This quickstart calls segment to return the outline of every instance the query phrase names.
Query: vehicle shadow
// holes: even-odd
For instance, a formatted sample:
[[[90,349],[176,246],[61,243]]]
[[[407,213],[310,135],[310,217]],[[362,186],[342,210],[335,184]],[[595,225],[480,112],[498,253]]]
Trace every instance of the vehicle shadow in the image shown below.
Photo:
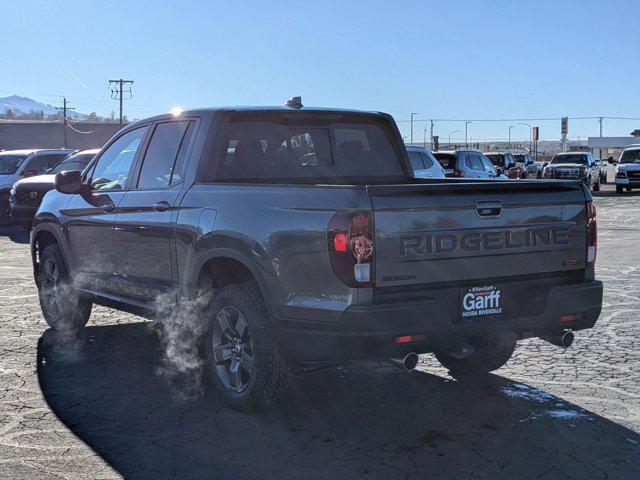
[[[161,354],[158,339],[145,322],[122,325],[88,327],[73,342],[48,329],[39,340],[37,370],[43,396],[59,420],[125,478],[397,478],[403,476],[439,478],[633,478],[640,470],[640,434],[537,389],[490,374],[475,380],[456,381],[421,372],[407,373],[387,362],[364,362],[329,368],[300,376],[288,402],[266,413],[242,414],[225,407],[213,394],[182,400],[158,367]]]
[[[12,241],[16,243],[24,244],[28,244],[30,241],[30,233],[24,229],[18,226],[4,226],[0,228],[0,236],[7,236]]]

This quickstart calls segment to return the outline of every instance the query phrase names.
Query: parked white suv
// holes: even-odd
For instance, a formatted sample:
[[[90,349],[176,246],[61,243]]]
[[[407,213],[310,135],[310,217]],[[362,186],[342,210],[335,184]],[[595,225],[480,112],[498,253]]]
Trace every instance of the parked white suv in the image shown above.
[[[433,154],[424,148],[409,146],[406,148],[415,178],[445,178],[445,172],[443,168],[433,155]]]
[[[640,144],[635,144],[627,147],[623,150],[618,163],[615,182],[616,184],[616,193],[622,193],[624,189],[629,192],[631,189],[640,187]]]

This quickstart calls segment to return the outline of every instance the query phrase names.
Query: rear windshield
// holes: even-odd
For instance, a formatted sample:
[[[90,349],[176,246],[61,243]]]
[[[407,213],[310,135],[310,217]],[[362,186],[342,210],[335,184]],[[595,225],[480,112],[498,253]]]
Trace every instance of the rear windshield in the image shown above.
[[[342,114],[252,113],[234,115],[226,126],[222,148],[218,151],[216,179],[248,181],[300,181],[304,183],[351,183],[404,181],[406,177],[401,165],[404,160],[399,154],[396,138],[388,123],[381,118],[364,115]]]
[[[433,155],[444,169],[456,169],[456,155],[449,153],[434,153]]]
[[[640,149],[636,150],[630,150],[624,151],[620,159],[620,163],[640,163]]]
[[[10,175],[15,174],[22,162],[28,155],[24,154],[0,154],[0,175]]]
[[[587,159],[586,155],[580,154],[567,154],[563,155],[557,155],[552,159],[551,164],[578,164],[587,165]]]

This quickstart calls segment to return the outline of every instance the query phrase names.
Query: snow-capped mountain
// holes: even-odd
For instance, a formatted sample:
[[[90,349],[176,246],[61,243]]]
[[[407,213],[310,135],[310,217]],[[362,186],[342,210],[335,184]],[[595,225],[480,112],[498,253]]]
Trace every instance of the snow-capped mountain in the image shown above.
[[[5,114],[9,109],[16,113],[27,114],[31,112],[38,112],[42,111],[45,115],[55,115],[59,111],[52,105],[36,101],[30,98],[16,95],[13,95],[8,97],[0,98],[0,114]],[[68,117],[80,119],[86,117],[86,115],[72,111],[68,111]]]

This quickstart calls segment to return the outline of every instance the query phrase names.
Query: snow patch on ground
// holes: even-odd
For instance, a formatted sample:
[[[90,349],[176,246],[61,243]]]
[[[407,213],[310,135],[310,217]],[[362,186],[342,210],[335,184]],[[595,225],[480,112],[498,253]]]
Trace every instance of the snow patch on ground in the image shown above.
[[[501,391],[510,398],[516,398],[529,400],[548,405],[548,408],[541,412],[534,412],[527,418],[521,421],[535,420],[544,417],[548,417],[559,420],[566,421],[581,419],[587,419],[591,420],[592,416],[587,412],[583,411],[572,405],[564,402],[553,395],[548,393],[522,384],[515,383],[508,386],[502,387]]]
[[[536,402],[543,403],[547,402],[555,398],[554,396],[546,392],[538,390],[522,384],[515,384],[501,388],[503,393],[512,398],[519,398],[536,401]]]

